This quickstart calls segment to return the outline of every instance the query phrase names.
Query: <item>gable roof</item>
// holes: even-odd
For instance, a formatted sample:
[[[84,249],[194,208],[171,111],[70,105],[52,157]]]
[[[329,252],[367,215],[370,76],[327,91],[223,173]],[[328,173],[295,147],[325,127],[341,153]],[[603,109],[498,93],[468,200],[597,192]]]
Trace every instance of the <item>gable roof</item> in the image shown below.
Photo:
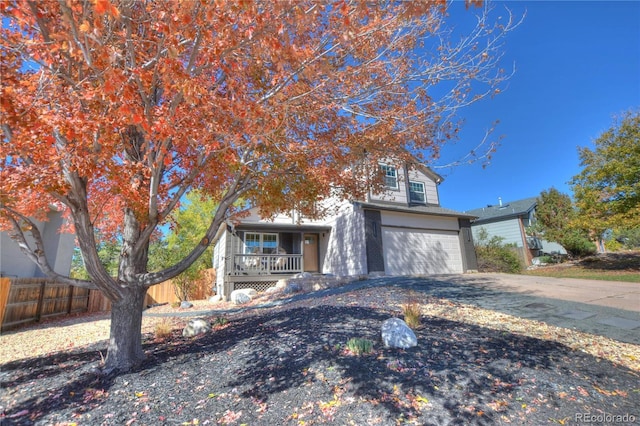
[[[410,168],[412,166],[421,171],[427,176],[431,178],[435,183],[439,185],[444,179],[443,177],[432,170],[427,166],[422,163],[418,162],[414,163],[409,163]]]
[[[477,217],[473,224],[489,222],[494,222],[520,216],[527,215],[536,208],[538,197],[532,197],[524,199],[496,205],[490,205],[480,208],[467,211],[465,213]]]

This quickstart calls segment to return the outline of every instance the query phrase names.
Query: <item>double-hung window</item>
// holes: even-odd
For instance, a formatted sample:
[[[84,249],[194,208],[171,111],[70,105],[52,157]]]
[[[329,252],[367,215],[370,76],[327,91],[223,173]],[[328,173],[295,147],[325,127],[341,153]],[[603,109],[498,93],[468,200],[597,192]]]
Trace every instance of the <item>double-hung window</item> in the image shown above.
[[[274,233],[251,233],[247,232],[245,235],[245,254],[272,254],[277,253],[278,243],[278,234]]]
[[[398,189],[397,171],[395,167],[389,165],[381,164],[380,167],[383,174],[384,183],[387,188],[394,189]]]
[[[409,184],[409,188],[410,202],[415,203],[426,204],[425,188],[424,183],[420,182],[410,181]]]

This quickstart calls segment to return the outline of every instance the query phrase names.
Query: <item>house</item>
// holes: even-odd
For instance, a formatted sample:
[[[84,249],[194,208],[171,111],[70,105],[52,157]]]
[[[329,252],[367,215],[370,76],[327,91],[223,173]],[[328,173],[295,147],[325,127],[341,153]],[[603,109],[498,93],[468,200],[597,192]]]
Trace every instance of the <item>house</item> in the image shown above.
[[[369,194],[365,200],[335,201],[334,214],[321,220],[312,220],[302,217],[295,211],[280,215],[269,221],[262,219],[255,208],[235,226],[228,226],[215,246],[213,264],[216,269],[216,292],[227,298],[234,289],[251,287],[259,291],[264,290],[283,278],[291,277],[302,272],[339,277],[378,275],[423,275],[461,273],[477,269],[470,224],[474,216],[441,207],[437,189],[443,178],[426,167],[416,164],[399,167],[389,164],[380,164],[386,190],[381,194]]]
[[[537,196],[505,203],[499,197],[497,205],[492,205],[467,211],[465,212],[476,217],[471,224],[474,240],[479,242],[479,234],[481,229],[486,230],[488,239],[495,236],[502,237],[502,244],[511,244],[521,249],[522,256],[527,265],[531,265],[533,258],[545,254],[566,254],[566,250],[559,244],[547,241],[528,234],[527,228],[534,224],[536,220],[535,214],[538,201]]]
[[[75,238],[73,234],[58,232],[64,221],[62,212],[52,207],[47,215],[48,220],[43,222],[34,220],[43,238],[44,248],[47,258],[53,270],[63,275],[69,275],[75,244]],[[16,243],[10,239],[9,232],[0,232],[0,276],[26,278],[41,277],[45,276],[36,264],[23,254]]]

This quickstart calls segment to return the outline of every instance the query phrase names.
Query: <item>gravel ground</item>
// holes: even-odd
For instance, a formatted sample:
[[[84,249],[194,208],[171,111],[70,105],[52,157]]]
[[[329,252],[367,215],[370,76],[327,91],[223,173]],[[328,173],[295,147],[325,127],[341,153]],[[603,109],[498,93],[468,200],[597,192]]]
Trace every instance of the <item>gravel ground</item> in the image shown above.
[[[95,342],[57,352],[7,361],[1,364],[0,424],[5,425],[174,425],[199,424],[294,425],[330,424],[341,425],[371,425],[417,424],[421,425],[576,424],[589,419],[598,424],[631,424],[640,418],[640,379],[638,371],[639,346],[622,345],[600,338],[462,305],[444,299],[424,298],[400,288],[362,289],[326,297],[310,298],[272,308],[252,309],[224,315],[229,322],[203,337],[183,338],[180,333],[185,318],[172,319],[173,334],[158,340],[147,325],[144,343],[148,358],[140,368],[129,373],[104,377],[95,372],[105,343],[96,337]],[[400,304],[414,300],[422,304],[422,326],[416,330],[419,346],[406,350],[383,348],[379,338],[381,322],[392,316],[401,316]],[[372,353],[359,356],[349,351],[346,344],[351,337],[372,339],[374,345]],[[4,345],[21,333],[2,337]],[[45,330],[67,329],[50,324]]]

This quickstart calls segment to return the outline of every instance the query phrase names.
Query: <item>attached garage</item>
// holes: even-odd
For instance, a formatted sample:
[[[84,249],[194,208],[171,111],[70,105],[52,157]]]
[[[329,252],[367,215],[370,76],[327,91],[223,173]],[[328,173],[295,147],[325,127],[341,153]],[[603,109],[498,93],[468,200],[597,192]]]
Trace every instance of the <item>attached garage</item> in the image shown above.
[[[457,273],[463,273],[464,269],[459,237],[457,231],[408,228],[382,225],[382,244],[385,272],[389,275],[419,275]]]

